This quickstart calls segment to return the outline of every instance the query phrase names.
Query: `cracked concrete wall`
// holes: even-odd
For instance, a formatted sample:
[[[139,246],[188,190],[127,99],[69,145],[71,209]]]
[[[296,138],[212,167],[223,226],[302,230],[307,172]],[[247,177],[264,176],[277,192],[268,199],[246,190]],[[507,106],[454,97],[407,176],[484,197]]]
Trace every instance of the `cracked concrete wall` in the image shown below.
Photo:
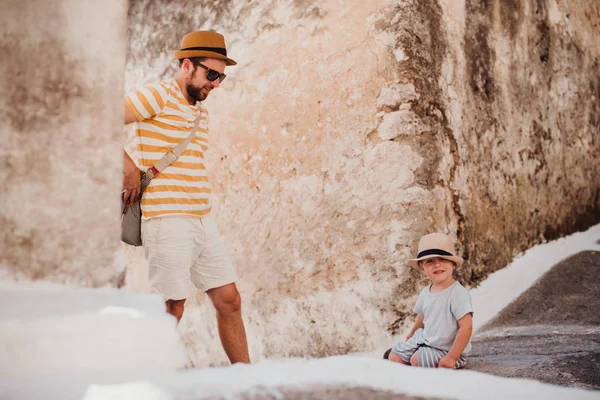
[[[118,268],[115,257],[119,250],[119,193],[122,163],[122,102],[125,56],[126,3],[120,0],[103,2],[66,0],[7,0],[0,5],[0,53],[0,91],[4,100],[0,106],[2,148],[0,152],[0,205],[0,273],[7,276],[56,281],[95,286],[110,283]]]
[[[229,53],[240,64],[227,70],[228,78],[209,99],[211,147],[208,158],[214,190],[215,212],[239,273],[252,359],[282,356],[319,356],[383,348],[411,322],[414,297],[425,281],[422,275],[404,266],[423,233],[443,230],[458,239],[460,251],[468,261],[459,278],[472,285],[534,243],[553,238],[599,221],[599,45],[593,33],[600,22],[597,5],[549,0],[511,2],[512,8],[502,1],[405,1],[341,2],[330,0],[235,2],[182,1],[168,2],[142,0],[131,2],[129,13],[129,55],[126,71],[126,89],[173,75],[178,67],[171,54],[184,34],[195,29],[214,29],[225,34]],[[189,301],[180,327],[190,351],[190,365],[213,365],[226,362],[218,341],[213,311],[206,297],[200,293]],[[135,290],[147,289],[140,249],[127,249],[128,285]]]

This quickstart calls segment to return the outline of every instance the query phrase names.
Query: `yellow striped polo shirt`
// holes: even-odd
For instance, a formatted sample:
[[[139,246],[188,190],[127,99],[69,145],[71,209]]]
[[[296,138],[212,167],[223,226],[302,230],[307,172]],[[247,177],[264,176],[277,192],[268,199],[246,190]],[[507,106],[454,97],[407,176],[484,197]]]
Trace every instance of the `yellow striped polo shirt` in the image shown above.
[[[204,105],[190,106],[175,79],[147,85],[126,94],[126,104],[136,116],[134,146],[136,155],[131,157],[142,170],[150,168],[170,150],[188,137],[194,124],[196,117],[200,115],[199,125],[196,134],[178,160],[153,179],[143,194],[141,205],[143,219],[175,215],[199,217],[208,214],[211,208],[210,195],[211,189],[207,174],[204,153],[208,148],[208,113]]]

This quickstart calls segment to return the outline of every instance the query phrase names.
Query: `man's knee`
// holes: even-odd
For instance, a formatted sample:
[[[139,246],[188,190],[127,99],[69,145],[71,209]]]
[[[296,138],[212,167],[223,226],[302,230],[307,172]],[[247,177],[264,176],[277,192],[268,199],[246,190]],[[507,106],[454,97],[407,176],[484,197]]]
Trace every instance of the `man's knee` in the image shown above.
[[[181,299],[183,300],[167,300],[167,311],[172,315],[176,317],[178,321],[181,320],[184,311],[185,299]]]
[[[221,300],[215,304],[215,306],[219,312],[226,314],[239,312],[241,309],[241,297],[238,291],[236,289],[235,292],[225,297],[221,298]]]
[[[410,363],[411,365],[417,367],[415,366],[419,366],[418,359],[418,351],[417,351],[411,356]]]
[[[241,297],[234,283],[222,287],[211,289],[207,292],[213,303],[217,311],[222,315],[226,315],[239,312],[241,309]]]

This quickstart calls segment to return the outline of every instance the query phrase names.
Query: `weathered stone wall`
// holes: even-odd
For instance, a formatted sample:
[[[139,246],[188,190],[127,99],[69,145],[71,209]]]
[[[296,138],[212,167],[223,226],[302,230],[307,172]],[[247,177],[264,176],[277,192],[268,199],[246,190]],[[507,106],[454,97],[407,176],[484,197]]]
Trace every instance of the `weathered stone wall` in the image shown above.
[[[440,82],[445,98],[447,125],[458,143],[454,156],[458,166],[456,188],[460,192],[460,208],[464,217],[464,228],[461,240],[470,262],[468,277],[475,282],[490,272],[504,265],[517,253],[544,239],[553,239],[576,230],[585,228],[600,220],[600,37],[600,2],[534,0],[509,2],[501,1],[489,2],[467,1],[461,6],[449,1],[441,5],[448,32],[463,38],[462,42],[447,40],[450,46]],[[456,21],[463,15],[462,28]]]
[[[0,90],[3,100],[0,105],[1,136],[0,163],[0,264],[2,274],[13,276],[90,285],[102,285],[114,278],[118,266],[114,259],[119,249],[119,190],[121,182],[122,154],[123,73],[125,61],[126,3],[120,0],[98,2],[69,0],[3,0],[0,6]]]
[[[441,230],[455,236],[468,265],[459,273],[463,283],[474,284],[533,244],[577,230],[600,221],[600,44],[596,35],[600,26],[600,6],[597,2],[544,0],[507,2],[470,0],[341,2],[330,0],[285,1],[272,2],[132,1],[129,14],[129,55],[126,84],[128,88],[174,74],[176,66],[171,53],[187,31],[212,28],[226,34],[230,54],[240,65],[228,69],[228,78],[207,102],[211,117],[210,165],[216,194],[215,212],[240,274],[240,286],[253,358],[284,356],[318,356],[374,349],[403,330],[410,321],[415,294],[424,282],[422,275],[404,266],[422,233]],[[210,304],[202,294],[191,300],[181,325],[195,365],[224,363]],[[142,275],[139,253],[130,252],[130,279]]]

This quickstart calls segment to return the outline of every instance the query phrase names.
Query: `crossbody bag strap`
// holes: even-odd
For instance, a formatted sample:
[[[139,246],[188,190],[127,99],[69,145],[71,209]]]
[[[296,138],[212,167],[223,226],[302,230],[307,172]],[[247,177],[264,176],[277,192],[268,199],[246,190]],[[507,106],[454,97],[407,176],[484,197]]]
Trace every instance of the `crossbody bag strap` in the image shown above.
[[[138,197],[137,201],[140,201],[142,194],[152,179],[158,175],[162,171],[175,162],[185,150],[192,139],[194,137],[198,127],[201,113],[196,119],[193,127],[189,136],[168,152],[152,167],[145,172],[142,172],[141,177],[141,191]],[[124,202],[122,214],[125,214],[129,208],[129,204]]]
[[[146,171],[144,180],[148,182],[169,166],[176,162],[177,160],[185,150],[192,139],[194,137],[198,127],[199,126],[200,116],[197,117],[195,121],[194,125],[189,136],[175,147],[164,155],[163,157],[150,168]]]

